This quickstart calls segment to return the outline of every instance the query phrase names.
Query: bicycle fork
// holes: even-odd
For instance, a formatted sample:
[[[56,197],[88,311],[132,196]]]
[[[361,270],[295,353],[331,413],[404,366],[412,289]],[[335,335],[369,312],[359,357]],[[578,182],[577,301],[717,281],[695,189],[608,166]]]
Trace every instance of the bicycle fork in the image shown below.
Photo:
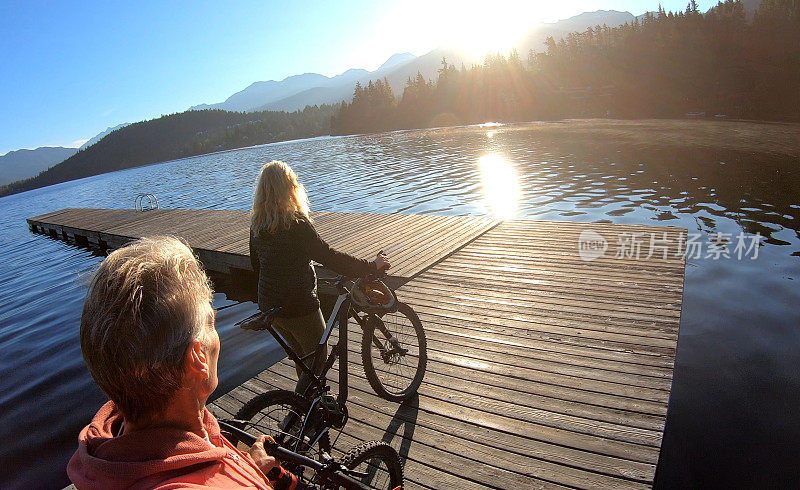
[[[392,355],[399,354],[402,356],[408,353],[408,349],[403,348],[396,336],[386,328],[385,323],[380,318],[373,315],[368,320],[375,324],[374,328],[382,333],[391,348],[387,350],[386,346],[381,342],[377,335],[373,335],[372,340],[373,345],[377,348],[381,356],[385,362],[389,362]]]

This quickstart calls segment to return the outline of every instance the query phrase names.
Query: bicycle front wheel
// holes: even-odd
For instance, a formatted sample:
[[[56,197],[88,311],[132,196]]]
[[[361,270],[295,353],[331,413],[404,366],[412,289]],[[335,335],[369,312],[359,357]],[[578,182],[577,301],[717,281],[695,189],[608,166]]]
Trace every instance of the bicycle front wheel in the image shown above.
[[[320,428],[311,421],[305,424],[310,402],[304,397],[292,391],[286,390],[274,390],[257,395],[246,403],[237,413],[235,418],[248,422],[243,429],[256,435],[264,434],[270,436],[281,446],[304,455],[313,455],[315,445],[321,451],[330,453],[330,440],[327,432],[318,437]]]
[[[349,469],[358,471],[367,475],[359,480],[370,488],[385,490],[390,490],[403,486],[403,468],[402,461],[397,451],[385,442],[375,441],[368,441],[357,446],[346,453],[342,460],[342,464]]]
[[[398,402],[408,399],[417,391],[424,377],[427,364],[427,344],[424,330],[418,317],[411,307],[403,303],[397,303],[397,309],[382,316],[370,315],[366,324],[362,341],[362,359],[366,377],[373,390],[380,396],[386,400]]]

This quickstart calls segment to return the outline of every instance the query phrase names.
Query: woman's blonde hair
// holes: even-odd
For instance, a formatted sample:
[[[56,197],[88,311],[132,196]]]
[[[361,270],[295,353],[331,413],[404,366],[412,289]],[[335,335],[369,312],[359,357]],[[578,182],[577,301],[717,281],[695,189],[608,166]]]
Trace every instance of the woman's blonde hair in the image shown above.
[[[251,214],[251,226],[255,232],[265,229],[272,234],[281,229],[288,229],[298,213],[310,220],[307,194],[303,185],[298,182],[295,172],[285,163],[281,161],[274,160],[264,165],[261,169],[254,191],[254,199]]]

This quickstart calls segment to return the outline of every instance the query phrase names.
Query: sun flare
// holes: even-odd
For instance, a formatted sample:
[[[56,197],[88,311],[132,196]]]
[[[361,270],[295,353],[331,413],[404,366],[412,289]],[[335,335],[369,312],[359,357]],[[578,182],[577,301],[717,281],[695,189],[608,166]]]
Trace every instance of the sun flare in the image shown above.
[[[516,216],[519,198],[519,185],[516,173],[512,165],[504,158],[497,154],[488,154],[481,157],[478,161],[485,198],[492,213],[501,219],[511,219]]]
[[[558,7],[542,2],[533,2],[529,0],[496,0],[492,2],[464,0],[458,1],[447,0],[432,2],[428,0],[410,0],[399,2],[391,9],[375,31],[383,39],[403,38],[403,46],[417,43],[419,52],[436,47],[450,48],[461,53],[467,63],[481,63],[488,53],[508,54],[540,21],[551,21]],[[364,50],[373,45],[377,49],[380,43],[365,43]],[[422,11],[427,13],[423,16],[417,14]]]

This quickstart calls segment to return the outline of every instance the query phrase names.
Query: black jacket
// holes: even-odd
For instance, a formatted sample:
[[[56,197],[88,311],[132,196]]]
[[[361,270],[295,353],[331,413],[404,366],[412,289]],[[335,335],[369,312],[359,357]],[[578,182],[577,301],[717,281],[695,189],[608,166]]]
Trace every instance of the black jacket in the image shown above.
[[[304,216],[298,216],[289,228],[272,234],[265,230],[250,230],[250,258],[252,267],[258,276],[258,304],[261,311],[280,306],[282,309],[278,316],[285,317],[303,316],[319,308],[317,292],[316,275],[311,262],[313,260],[341,274],[351,277],[359,277],[376,272],[375,264],[332,249],[318,234],[311,223]]]

